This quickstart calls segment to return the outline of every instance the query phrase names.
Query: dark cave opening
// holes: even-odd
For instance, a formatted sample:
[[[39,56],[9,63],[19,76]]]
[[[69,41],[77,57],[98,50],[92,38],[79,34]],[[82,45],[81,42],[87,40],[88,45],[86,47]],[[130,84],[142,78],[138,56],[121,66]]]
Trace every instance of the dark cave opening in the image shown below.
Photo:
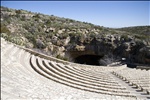
[[[74,59],[75,63],[83,64],[92,65],[100,65],[99,61],[102,57],[103,56],[95,55],[82,55],[80,56],[79,56]]]

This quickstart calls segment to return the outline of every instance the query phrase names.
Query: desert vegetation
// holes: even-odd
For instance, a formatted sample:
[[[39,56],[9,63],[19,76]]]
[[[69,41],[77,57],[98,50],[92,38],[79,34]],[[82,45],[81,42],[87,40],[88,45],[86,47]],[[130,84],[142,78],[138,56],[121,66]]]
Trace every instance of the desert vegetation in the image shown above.
[[[77,51],[82,51],[84,46],[86,52],[87,45],[89,47],[95,46],[93,47],[96,49],[88,48],[91,51],[95,52],[96,55],[104,55],[107,57],[110,52],[113,56],[117,56],[129,58],[129,54],[130,55],[134,58],[139,58],[139,52],[143,58],[134,61],[139,62],[143,59],[149,55],[150,37],[150,26],[137,26],[133,27],[117,28],[108,28],[101,26],[95,25],[91,23],[86,22],[82,22],[67,18],[59,17],[52,15],[46,15],[36,12],[32,12],[20,9],[21,10],[10,9],[12,8],[1,7],[1,37],[2,37],[9,41],[28,48],[32,48],[39,49],[52,55],[55,57],[62,59],[69,60],[65,55],[66,52]],[[142,60],[142,63],[150,63],[145,61],[146,60]],[[146,53],[141,52],[143,47]]]

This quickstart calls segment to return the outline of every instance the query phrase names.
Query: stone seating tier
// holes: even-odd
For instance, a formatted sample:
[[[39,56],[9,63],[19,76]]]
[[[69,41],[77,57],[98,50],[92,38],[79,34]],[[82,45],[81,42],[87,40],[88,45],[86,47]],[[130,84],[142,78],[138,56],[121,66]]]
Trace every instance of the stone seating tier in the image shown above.
[[[2,58],[1,65],[1,100],[10,100],[14,99],[23,100],[28,100],[32,99],[39,100],[83,100],[91,99],[98,100],[145,100],[150,98],[146,95],[136,94],[136,91],[131,91],[127,85],[124,85],[118,77],[122,78],[123,80],[128,81],[142,90],[148,93],[150,92],[149,83],[150,83],[149,76],[150,71],[133,69],[128,68],[124,65],[116,67],[108,67],[100,66],[102,67],[77,64],[64,61],[51,57],[45,55],[11,43],[1,38],[1,60]]]

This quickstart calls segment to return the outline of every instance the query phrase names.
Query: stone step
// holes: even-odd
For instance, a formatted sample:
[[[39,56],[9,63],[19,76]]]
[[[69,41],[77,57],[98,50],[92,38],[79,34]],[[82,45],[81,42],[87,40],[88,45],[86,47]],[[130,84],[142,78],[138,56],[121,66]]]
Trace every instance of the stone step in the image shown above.
[[[101,86],[107,88],[121,89],[123,90],[126,88],[122,87],[119,87],[112,84],[111,85],[109,84],[110,85],[105,84],[101,84],[101,81],[96,81],[98,80],[95,81],[88,78],[84,77],[84,75],[80,76],[82,75],[77,76],[79,75],[76,75],[76,73],[71,73],[65,70],[61,69],[61,67],[57,65],[58,64],[51,61],[52,62],[48,62],[48,61],[44,59],[42,62],[43,62],[43,65],[49,67],[49,64],[56,70],[60,72],[60,73],[67,74],[65,75],[70,76],[80,80],[83,80],[85,83],[86,81],[91,83],[92,84],[97,86]]]
[[[144,93],[146,91],[147,94],[149,94],[149,89],[147,88],[148,86],[149,87],[147,84],[149,83],[150,85],[150,81],[148,80],[146,81],[145,79],[143,80],[143,74],[145,78],[147,76],[148,76],[147,79],[149,77],[150,73],[149,75],[148,71],[144,71],[137,69],[126,68],[123,70],[119,71],[115,71],[112,73],[124,81],[127,81],[129,85],[130,83],[132,86],[136,86],[136,88],[138,88],[142,90]],[[142,85],[140,81],[140,80],[143,81],[144,81],[144,82]],[[142,74],[142,75],[138,75],[141,74]],[[146,86],[146,88],[145,87],[143,86]],[[146,84],[145,83],[146,82]]]
[[[91,88],[92,90],[92,91],[100,93],[102,92],[102,90],[98,90],[97,88],[97,90],[90,87],[89,86],[85,84],[85,86],[71,80],[67,81],[67,78],[62,77],[53,72],[50,71],[45,68],[44,68],[41,66],[35,64],[34,66],[38,66],[35,68],[39,67],[41,68],[38,68],[38,70],[34,68],[36,71],[42,70],[44,71],[38,72],[43,75],[43,74],[47,73],[48,76],[45,77],[53,76],[53,79],[55,77],[58,81],[58,79],[61,80],[63,82],[67,83],[65,84],[72,83],[69,85],[73,86],[71,85],[76,85],[75,89],[76,88],[78,88],[78,86],[82,87],[83,90],[88,90],[89,92],[89,88],[91,92]],[[104,93],[106,92],[108,94],[122,95],[127,95],[125,96],[129,95],[128,96],[130,95],[131,97],[131,94],[127,92],[128,93],[122,93],[108,92],[103,90],[103,94]],[[30,64],[35,63],[35,59],[34,62],[32,57],[31,59],[32,63]]]
[[[85,84],[92,84],[94,86],[98,86],[112,89],[120,89],[124,90],[126,88],[115,86],[112,85],[114,84],[109,85],[105,84],[107,85],[99,83],[102,81],[91,81],[90,79],[78,76],[79,75],[70,74],[66,71],[65,73],[64,71],[63,74],[65,74],[70,77],[71,76],[73,78],[77,79],[78,82],[82,80],[82,82],[85,82],[83,83],[87,82],[89,82]],[[52,67],[59,72],[62,73],[62,72],[62,71],[58,69],[59,67],[55,64],[51,64]],[[49,63],[47,63],[44,59],[43,64],[44,65],[48,68],[49,68]]]
[[[99,70],[99,72],[95,72],[91,71],[93,69],[90,69],[86,70],[82,68],[78,68],[73,66],[72,68],[79,71],[84,73],[87,74],[94,76],[92,75],[96,76],[100,77],[98,76],[103,76],[104,79],[112,79],[110,76],[105,74],[106,72],[107,74],[107,71]]]
[[[3,51],[4,51],[2,55],[0,56],[5,56],[9,54],[13,48],[15,46],[11,44],[10,44],[4,48]]]
[[[4,45],[1,45],[2,52],[1,59],[2,57],[1,72],[1,100],[49,100],[53,99],[58,100],[64,99],[69,100],[75,99],[78,100],[93,99],[98,100],[96,99],[105,100],[136,100],[136,96],[131,92],[128,92],[128,89],[122,90],[122,85],[118,84],[119,81],[112,79],[114,78],[110,76],[109,70],[106,69],[104,68],[98,70],[92,71],[91,68],[85,67],[83,68],[79,66],[74,64],[73,66],[69,65],[66,65],[49,61],[35,56],[30,54],[30,53],[25,51],[25,49],[20,49],[20,47],[16,45],[14,45],[8,42],[2,41]],[[45,62],[51,69],[50,71],[44,64]],[[66,98],[71,94],[71,98]],[[121,92],[121,91],[126,91],[122,93]],[[114,70],[113,68],[110,70]],[[60,64],[61,66],[58,65]],[[108,82],[111,81],[113,82]],[[110,85],[113,84],[112,86]]]
[[[99,77],[104,76],[102,78],[109,81],[114,81],[115,83],[115,81],[111,76],[110,77],[108,72],[104,71],[100,71],[96,73],[97,72],[92,72],[88,70],[80,69],[78,69],[74,67],[73,68],[81,72],[92,76]],[[108,74],[107,74],[105,73],[108,73]]]
[[[84,75],[84,73],[81,73],[77,71],[73,70],[72,70],[66,66],[62,64],[58,63],[57,66],[59,66],[59,68],[74,75],[81,77],[86,78],[96,83],[106,85],[110,85],[111,86],[113,84],[113,86],[117,86],[119,87],[121,86],[117,83],[112,83],[107,82],[104,80],[100,78],[94,78],[94,76],[91,77],[87,75]],[[70,65],[70,67],[71,67],[71,66]]]
[[[73,68],[72,70],[72,67],[67,65],[64,67],[66,67],[71,70],[75,72],[83,75],[89,77],[93,78],[97,80],[101,80],[102,82],[106,82],[112,84],[113,83],[118,85],[119,84],[115,81],[112,81],[111,79],[111,81],[104,78],[103,78],[96,76],[91,75],[86,72],[85,73],[80,71],[80,70],[75,69]]]

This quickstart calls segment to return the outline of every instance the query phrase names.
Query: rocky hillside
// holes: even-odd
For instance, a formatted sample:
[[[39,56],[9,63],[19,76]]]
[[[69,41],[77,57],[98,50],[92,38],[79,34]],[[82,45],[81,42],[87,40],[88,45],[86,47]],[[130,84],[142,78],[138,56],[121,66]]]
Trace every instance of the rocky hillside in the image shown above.
[[[126,58],[126,61],[131,62],[145,64],[150,64],[150,26],[146,26],[130,27],[116,29],[108,28],[101,26],[94,25],[90,23],[85,22],[81,22],[71,19],[66,18],[62,18],[52,15],[46,15],[39,13],[34,13],[29,11],[21,10],[17,10],[4,7],[1,7],[1,36],[7,40],[22,46],[33,49],[58,58],[74,62],[83,63],[88,64],[92,60],[96,61],[97,65],[105,65],[110,64],[116,61],[121,60],[121,58]]]

